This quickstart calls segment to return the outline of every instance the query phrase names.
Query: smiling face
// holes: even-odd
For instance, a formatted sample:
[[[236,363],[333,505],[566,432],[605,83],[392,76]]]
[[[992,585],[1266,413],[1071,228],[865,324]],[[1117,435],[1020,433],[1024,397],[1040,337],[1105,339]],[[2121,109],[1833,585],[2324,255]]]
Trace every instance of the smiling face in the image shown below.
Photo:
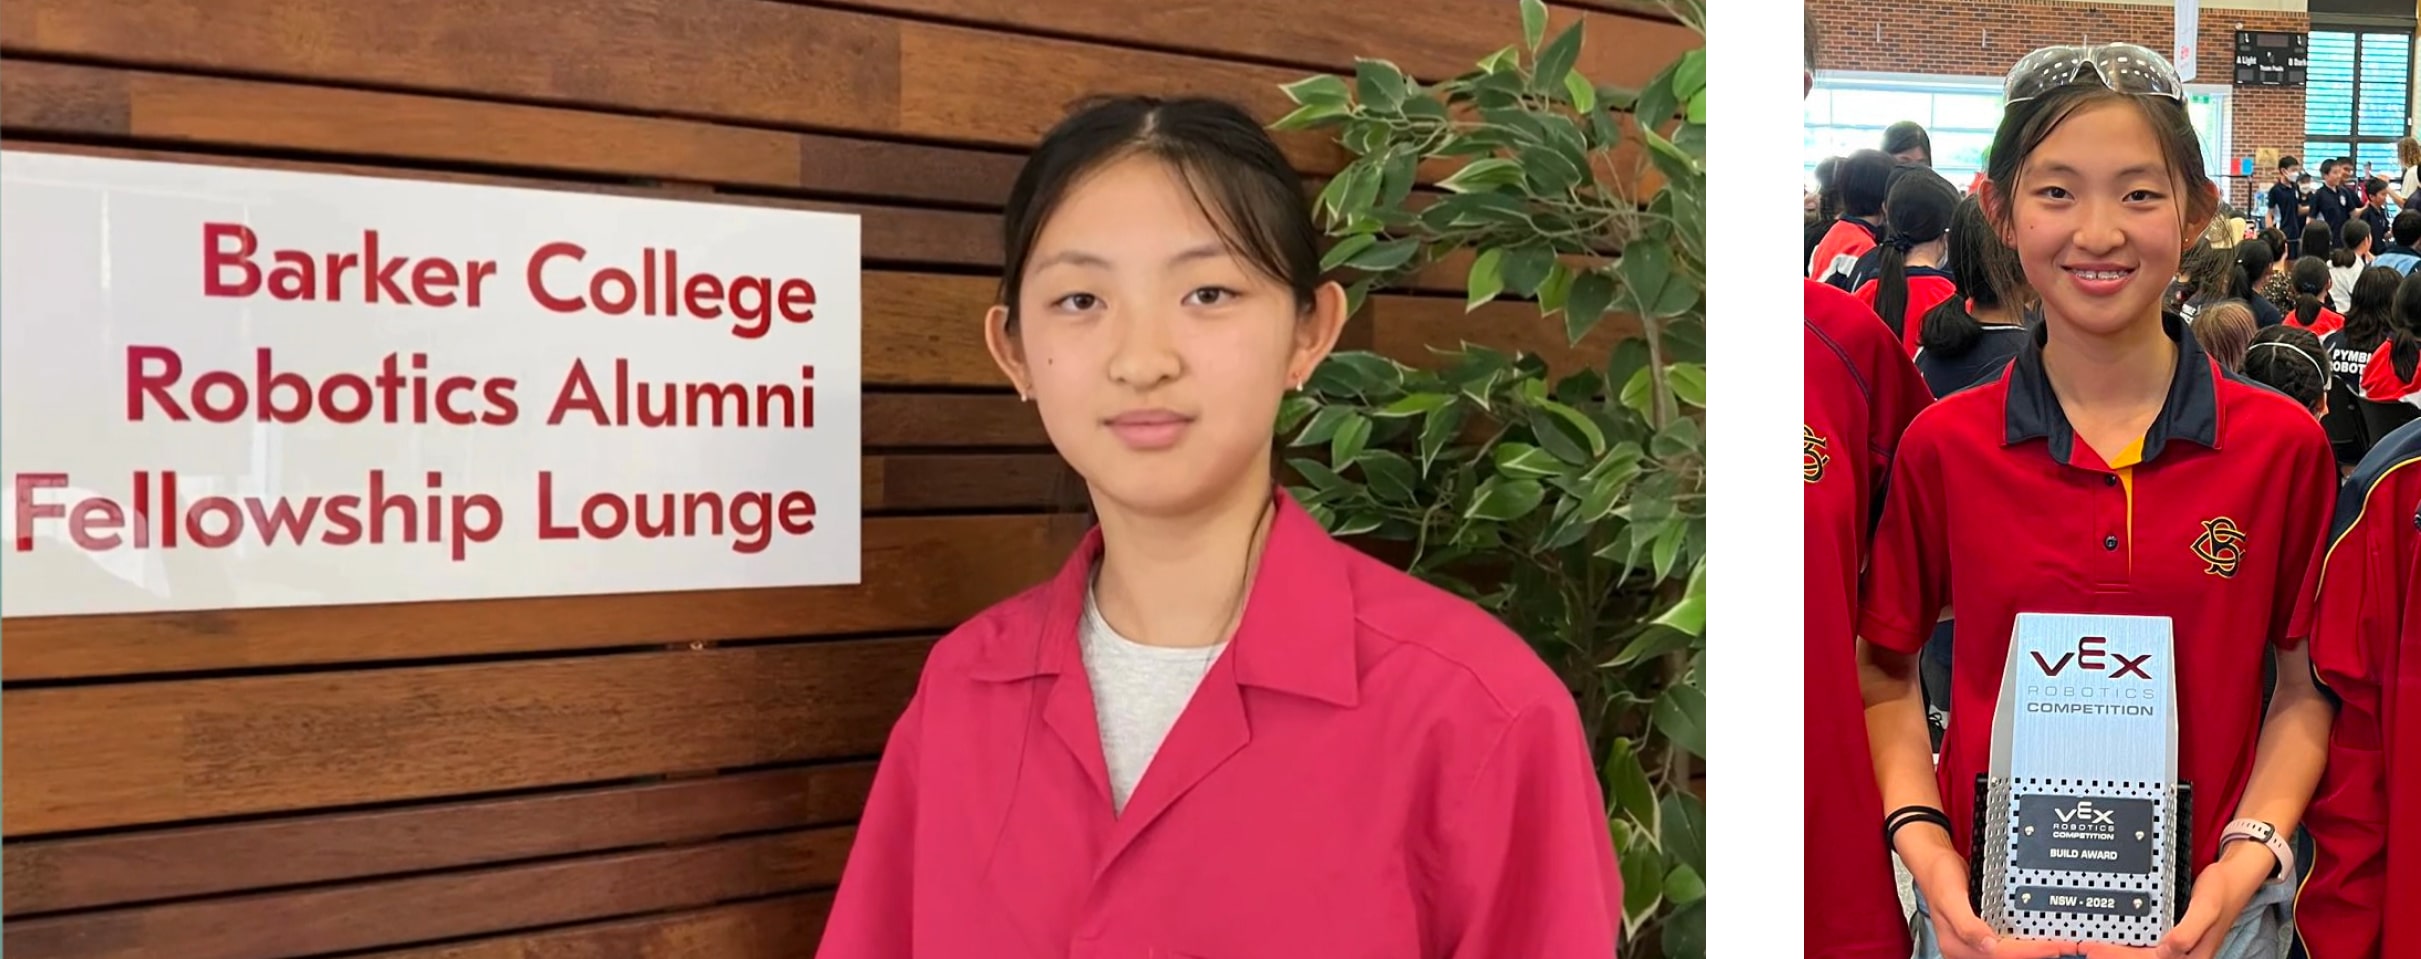
[[[2040,295],[2046,316],[2090,334],[2110,335],[2139,322],[2157,322],[2162,294],[2177,270],[2191,231],[2186,227],[2191,212],[2185,186],[2173,174],[2160,141],[2140,105],[2117,99],[2099,99],[2077,107],[2026,155],[2008,203],[2010,239],[2029,285]]]
[[[1234,495],[1267,495],[1273,423],[1284,391],[1308,376],[1333,343],[1343,319],[1343,291],[1324,283],[1311,303],[1298,304],[1287,285],[1235,256],[1179,171],[1151,154],[1133,153],[1107,163],[1074,182],[1035,239],[1018,295],[1016,328],[1008,329],[1006,309],[995,307],[987,328],[995,357],[1021,390],[1033,397],[1054,446],[1101,498],[1148,515],[1172,515],[1202,509]]]

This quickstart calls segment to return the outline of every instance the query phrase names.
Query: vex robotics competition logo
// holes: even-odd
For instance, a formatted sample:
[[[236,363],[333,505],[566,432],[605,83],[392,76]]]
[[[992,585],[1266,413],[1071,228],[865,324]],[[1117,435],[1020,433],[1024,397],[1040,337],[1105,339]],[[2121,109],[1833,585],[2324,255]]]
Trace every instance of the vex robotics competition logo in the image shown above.
[[[1803,423],[1803,477],[1806,483],[1820,482],[1832,458],[1828,451],[1829,440]]]
[[[2231,579],[2238,569],[2244,556],[2247,536],[2231,518],[2222,516],[2202,522],[2203,531],[2193,544],[2192,549],[2196,557],[2205,563],[2205,573]]]

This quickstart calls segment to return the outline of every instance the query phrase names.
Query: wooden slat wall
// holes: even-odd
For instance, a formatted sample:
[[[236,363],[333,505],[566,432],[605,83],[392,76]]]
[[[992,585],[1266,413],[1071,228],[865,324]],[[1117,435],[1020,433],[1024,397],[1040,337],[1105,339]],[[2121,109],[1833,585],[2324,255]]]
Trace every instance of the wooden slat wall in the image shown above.
[[[0,653],[5,757],[0,945],[13,959],[377,957],[381,959],[749,959],[810,956],[880,749],[934,635],[1053,569],[1075,525],[1051,510],[1066,478],[1031,411],[1008,395],[977,334],[1000,261],[998,210],[1024,150],[1080,95],[1110,91],[1224,95],[1271,119],[1288,107],[1276,85],[1378,55],[1435,80],[1520,36],[1512,0],[1160,3],[1096,0],[11,0],[0,6],[0,136],[6,147],[851,212],[865,218],[865,582],[853,587],[9,620]],[[1498,304],[1466,317],[1454,272],[1441,270],[1357,316],[1348,344],[1423,362],[1427,346],[1467,338],[1585,363],[1526,307]],[[1602,83],[1640,84],[1697,36],[1629,0],[1558,0],[1553,22],[1590,21],[1583,70]],[[1316,135],[1286,134],[1280,142],[1306,175],[1332,174],[1348,157]],[[1636,330],[1617,319],[1589,349]]]

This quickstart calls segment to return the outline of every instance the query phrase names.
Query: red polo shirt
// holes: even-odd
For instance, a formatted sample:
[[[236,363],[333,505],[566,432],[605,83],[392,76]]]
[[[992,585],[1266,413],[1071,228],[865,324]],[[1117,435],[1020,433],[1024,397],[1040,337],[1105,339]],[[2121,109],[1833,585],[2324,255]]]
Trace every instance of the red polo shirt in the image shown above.
[[[2406,427],[2387,435],[2356,467],[2338,501],[2335,527],[2322,576],[2312,638],[2314,675],[2339,702],[2323,776],[2304,822],[2316,845],[2312,869],[2297,899],[2296,912],[2306,950],[2315,959],[2382,959],[2387,903],[2421,903],[2421,698],[2421,603],[2407,601],[2421,585],[2421,428]]]
[[[1987,770],[1994,717],[2014,618],[2020,612],[2153,615],[2172,617],[2176,637],[2181,774],[2194,788],[2194,862],[2211,863],[2250,774],[2262,715],[2267,642],[2289,649],[2303,638],[2337,477],[2328,439],[2310,412],[2282,395],[2220,371],[2173,315],[2163,321],[2179,357],[2164,406],[2140,442],[2111,464],[2076,437],[2045,376],[2039,328],[2000,379],[1945,398],[1914,421],[1902,442],[1870,562],[1859,634],[1879,646],[1916,654],[1944,607],[1956,606],[1951,716],[1938,771],[1956,844],[1965,853],[1971,839],[1975,776]]]
[[[1950,272],[1934,267],[1915,267],[1905,271],[1909,295],[1899,336],[1904,352],[1911,357],[1918,353],[1924,316],[1940,304],[1957,294],[1955,280]],[[1879,281],[1871,280],[1859,287],[1855,294],[1859,301],[1872,310],[1878,309]]]
[[[1872,775],[1855,660],[1854,632],[1859,569],[1894,448],[1909,420],[1932,401],[1929,390],[1876,315],[1848,295],[1823,283],[1805,281],[1806,368],[1803,437],[1805,568],[1804,754],[1808,776],[1827,785],[1804,790],[1805,941],[1808,955],[1817,959],[1904,959],[1912,950],[1880,827],[1884,810]]]

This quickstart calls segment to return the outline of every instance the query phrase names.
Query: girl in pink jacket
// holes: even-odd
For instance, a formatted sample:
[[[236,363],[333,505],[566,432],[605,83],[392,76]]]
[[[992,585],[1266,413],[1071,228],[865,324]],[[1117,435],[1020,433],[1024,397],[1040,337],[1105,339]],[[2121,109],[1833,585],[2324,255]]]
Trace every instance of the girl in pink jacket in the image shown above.
[[[1224,102],[1127,98],[1097,102],[1054,128],[1028,161],[1006,206],[1004,287],[983,328],[992,353],[1087,487],[1099,522],[1054,579],[993,607],[939,641],[888,743],[818,955],[824,959],[1322,959],[1611,957],[1621,928],[1621,890],[1601,794],[1571,693],[1521,639],[1477,607],[1336,542],[1272,481],[1272,429],[1283,394],[1300,386],[1332,348],[1347,317],[1343,290],[1320,277],[1320,245],[1301,182],[1255,120]]]

